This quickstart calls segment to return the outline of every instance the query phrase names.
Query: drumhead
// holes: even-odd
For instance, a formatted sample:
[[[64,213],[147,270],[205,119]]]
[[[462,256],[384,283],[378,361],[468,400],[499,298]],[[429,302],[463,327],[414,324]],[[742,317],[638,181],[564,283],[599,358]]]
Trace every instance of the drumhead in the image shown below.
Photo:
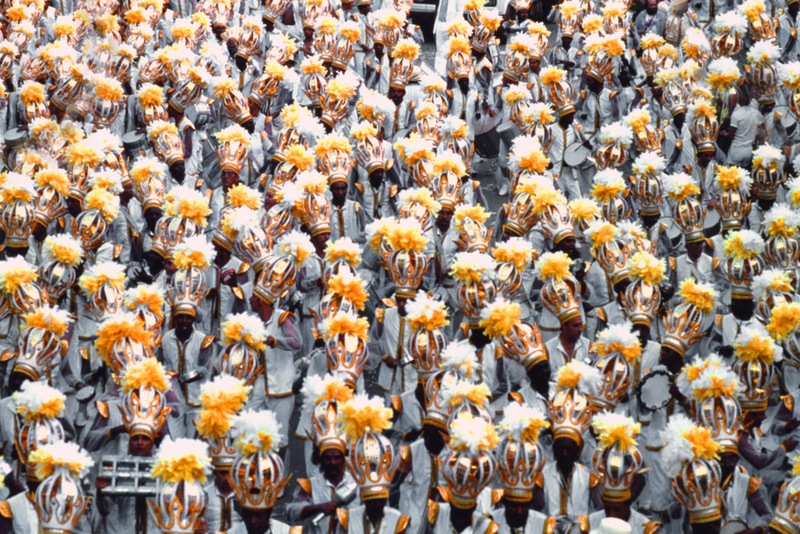
[[[637,387],[637,395],[641,404],[652,411],[667,405],[671,397],[670,390],[671,381],[669,373],[665,370],[661,369],[656,369],[643,376]]]
[[[778,106],[774,109],[776,114],[780,114],[780,122],[784,128],[788,129],[797,124],[797,119],[791,111],[788,106]]]
[[[122,137],[122,142],[125,149],[129,154],[135,151],[146,147],[147,143],[147,138],[145,133],[138,133],[134,131],[125,133]]]
[[[579,166],[586,161],[589,156],[591,151],[580,142],[576,142],[567,146],[564,155],[564,162],[568,165],[574,167]]]
[[[719,534],[737,534],[746,530],[749,530],[745,522],[741,520],[737,519],[733,519],[726,522],[722,527]]]
[[[28,129],[9,129],[4,134],[4,139],[6,146],[11,146],[18,145],[22,143],[27,140],[28,136]]]

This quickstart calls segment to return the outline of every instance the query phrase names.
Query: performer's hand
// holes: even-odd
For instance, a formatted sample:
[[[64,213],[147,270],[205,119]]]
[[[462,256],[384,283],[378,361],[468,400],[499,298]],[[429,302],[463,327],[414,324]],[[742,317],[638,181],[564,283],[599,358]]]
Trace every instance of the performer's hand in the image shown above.
[[[101,490],[110,486],[111,485],[111,481],[109,478],[105,477],[97,477],[96,480],[95,485],[98,490]]]
[[[337,507],[335,503],[331,501],[331,502],[326,503],[319,505],[319,512],[325,515],[330,515],[336,512]]]
[[[784,440],[782,444],[784,448],[787,452],[793,451],[797,446],[798,445],[798,441],[796,439],[792,438],[786,438],[788,439]]]
[[[676,384],[672,383],[669,390],[671,395],[682,404],[688,399],[684,396],[681,392]]]
[[[393,369],[393,368],[397,367],[398,361],[394,358],[388,355],[383,358],[384,363],[388,366],[388,367]]]
[[[229,269],[220,274],[220,280],[222,284],[232,287],[237,285],[237,279],[235,270]]]

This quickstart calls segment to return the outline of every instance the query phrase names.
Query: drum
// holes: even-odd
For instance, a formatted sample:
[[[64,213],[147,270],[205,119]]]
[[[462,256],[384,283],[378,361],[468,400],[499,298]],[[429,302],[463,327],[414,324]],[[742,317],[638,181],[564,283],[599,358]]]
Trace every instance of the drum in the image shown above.
[[[24,129],[21,128],[17,129],[13,129],[7,130],[4,134],[4,139],[6,147],[16,147],[22,145],[28,138],[28,132],[27,128]]]
[[[147,137],[144,132],[139,133],[135,131],[124,133],[122,140],[123,146],[127,155],[132,158],[136,156],[140,152],[146,151],[148,147]]]
[[[5,161],[7,167],[13,170],[16,168],[16,162],[17,152],[16,148],[20,148],[28,139],[28,129],[11,129],[5,132],[4,137],[5,147],[9,149],[7,161]]]
[[[671,378],[669,373],[664,369],[655,369],[643,376],[637,387],[637,396],[642,406],[650,410],[655,410],[666,406],[671,398],[670,388],[671,384]]]
[[[746,530],[749,530],[745,522],[741,520],[737,519],[731,519],[724,524],[720,530],[720,534],[737,534]]]
[[[778,120],[784,128],[788,130],[793,127],[797,124],[797,119],[791,111],[788,106],[778,106],[774,109],[776,117],[780,116]]]
[[[92,387],[84,387],[78,391],[75,395],[76,400],[81,404],[85,404],[91,401],[95,398],[95,389]]]
[[[579,167],[583,165],[591,154],[591,150],[585,146],[579,141],[577,141],[567,146],[564,155],[564,162],[571,167]]]
[[[477,134],[474,141],[475,149],[479,156],[485,159],[490,159],[498,157],[500,149],[500,138],[496,129],[492,129],[484,133]]]

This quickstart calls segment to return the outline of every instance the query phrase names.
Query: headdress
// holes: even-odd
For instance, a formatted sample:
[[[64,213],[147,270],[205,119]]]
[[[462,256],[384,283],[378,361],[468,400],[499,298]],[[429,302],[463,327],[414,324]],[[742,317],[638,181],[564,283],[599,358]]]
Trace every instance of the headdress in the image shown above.
[[[726,270],[731,286],[731,298],[749,299],[753,297],[750,288],[752,281],[763,269],[764,263],[760,256],[764,248],[764,241],[757,233],[747,230],[742,230],[730,233],[724,244],[724,252],[727,257],[726,264]]]
[[[632,282],[622,295],[622,302],[629,320],[635,325],[643,325],[649,327],[660,309],[661,303],[661,297],[659,285],[665,276],[665,263],[648,252],[637,252],[630,257],[628,264],[628,272]]]
[[[594,416],[592,425],[598,434],[598,449],[593,458],[594,469],[600,477],[600,489],[603,500],[613,502],[627,502],[631,497],[631,487],[634,477],[640,474],[644,465],[643,457],[637,446],[636,438],[640,431],[640,424],[629,417],[611,412],[604,412]]]
[[[717,366],[708,365],[692,383],[692,397],[695,403],[695,416],[698,423],[712,429],[711,437],[721,445],[723,452],[729,452],[738,453],[738,440],[742,413],[738,399],[743,393],[743,388],[736,374],[727,365],[721,364]]]
[[[607,410],[613,410],[622,399],[628,396],[629,392],[635,381],[635,373],[640,364],[642,349],[637,334],[633,331],[631,322],[624,323],[610,326],[598,334],[596,342],[598,357],[593,365],[606,377],[601,391],[593,400],[594,405]]]
[[[496,293],[496,285],[494,279],[494,272],[497,264],[489,254],[476,252],[458,252],[451,266],[449,274],[456,280],[455,293],[455,305],[464,313],[471,327],[478,326],[481,320],[481,313],[486,304],[494,300]]]
[[[733,343],[735,354],[738,360],[734,363],[734,370],[744,386],[744,393],[739,399],[742,409],[746,411],[762,411],[766,409],[768,401],[777,378],[774,364],[783,360],[783,351],[773,340],[765,329],[759,325],[758,327],[743,328]]]
[[[554,439],[569,438],[582,447],[583,441],[583,433],[587,430],[591,420],[592,413],[591,402],[599,393],[603,385],[603,375],[596,368],[579,361],[571,361],[559,370],[557,376],[557,391],[550,401],[551,417]]]
[[[203,518],[208,502],[208,497],[203,486],[211,466],[206,443],[199,440],[181,438],[174,440],[168,436],[160,445],[151,473],[156,480],[156,495],[148,504],[155,521],[162,531],[188,533],[193,531],[197,522]]]
[[[90,455],[76,444],[58,441],[44,445],[32,452],[29,458],[32,469],[35,465],[36,477],[40,482],[37,487],[32,500],[35,507],[42,532],[72,532],[89,504],[89,498],[85,493],[79,481],[95,463]]]
[[[670,419],[665,430],[661,431],[661,438],[666,445],[661,452],[662,465],[672,480],[672,488],[674,496],[688,509],[691,523],[704,523],[719,520],[721,515],[721,491],[722,475],[720,466],[717,460],[721,446],[711,438],[711,429],[694,425],[689,419],[679,413]]]
[[[450,426],[450,450],[443,460],[442,470],[449,489],[450,505],[460,509],[470,509],[475,505],[478,495],[494,476],[497,466],[493,451],[498,444],[499,439],[493,426],[482,418],[477,418],[468,413],[462,413]]]
[[[346,442],[340,431],[339,417],[340,405],[353,399],[353,390],[337,377],[327,373],[324,378],[314,375],[308,375],[303,384],[302,392],[304,396],[304,403],[311,411],[311,429],[308,434],[321,454],[330,449],[346,454]]]
[[[132,314],[124,313],[118,313],[104,320],[98,329],[94,346],[98,354],[114,374],[119,376],[129,365],[153,356],[154,338],[153,333],[145,329],[144,324],[139,318]]]
[[[550,426],[546,416],[538,410],[518,403],[511,403],[504,409],[502,422],[497,427],[501,437],[497,458],[504,498],[510,502],[529,503],[532,498],[534,488],[540,481],[541,473],[546,457],[538,441],[540,432]]]
[[[171,410],[167,405],[165,392],[170,386],[165,370],[155,358],[147,358],[129,364],[120,377],[122,383],[123,393],[121,410],[123,422],[126,430],[130,436],[143,435],[154,441]]]
[[[444,303],[431,298],[424,293],[420,293],[412,300],[406,303],[406,320],[411,327],[412,333],[406,343],[406,349],[412,358],[412,362],[418,374],[419,381],[424,384],[429,378],[441,370],[441,356],[448,342],[441,329],[449,324],[447,309]]]
[[[234,461],[236,452],[230,432],[234,416],[242,410],[252,387],[245,385],[243,381],[229,375],[222,374],[201,386],[201,393],[199,398],[202,406],[195,422],[198,435],[208,443],[211,462],[215,469],[229,470]]]
[[[363,370],[368,358],[367,334],[368,324],[366,320],[345,312],[340,312],[325,320],[320,328],[325,340],[325,348],[330,372],[336,376],[340,376],[346,385],[354,389],[357,380]]]
[[[237,452],[229,477],[236,493],[237,499],[245,509],[264,510],[272,508],[288,480],[284,475],[284,464],[277,451],[285,440],[282,429],[273,412],[267,410],[258,412],[248,410],[235,416],[231,435],[235,440]]]
[[[399,460],[390,441],[381,433],[391,427],[392,410],[385,407],[379,396],[370,398],[365,395],[359,395],[338,406],[339,416],[338,420],[340,432],[345,435],[350,446],[346,457],[349,470],[358,485],[362,502],[372,500],[388,498],[390,484]]]

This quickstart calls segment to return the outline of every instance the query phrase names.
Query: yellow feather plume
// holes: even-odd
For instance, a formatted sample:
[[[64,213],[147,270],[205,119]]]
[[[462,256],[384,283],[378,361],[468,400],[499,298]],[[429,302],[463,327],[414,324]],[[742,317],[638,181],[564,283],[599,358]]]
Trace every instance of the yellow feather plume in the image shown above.
[[[560,82],[564,75],[565,75],[565,71],[557,67],[551,67],[547,67],[541,70],[540,77],[541,83],[547,86]]]
[[[106,222],[112,222],[119,214],[119,202],[117,197],[102,188],[93,188],[86,196],[83,202],[83,206],[85,210],[96,209],[100,211]]]
[[[574,262],[564,252],[557,252],[544,255],[539,263],[538,268],[540,275],[540,279],[544,280],[548,280],[552,279],[561,280],[570,276],[570,269]]]
[[[41,308],[39,308],[34,311],[23,315],[22,316],[26,328],[37,328],[51,332],[60,337],[64,335],[69,325],[66,323],[59,321],[52,313],[47,313]]]
[[[25,106],[42,103],[45,101],[45,89],[43,85],[39,83],[29,81],[24,84],[20,92],[20,98]]]
[[[251,390],[251,386],[245,386],[241,380],[231,379],[232,384],[226,388],[218,388],[201,393],[200,400],[202,407],[199,413],[199,418],[194,421],[199,435],[205,438],[220,439],[231,429],[233,416],[242,410]]]
[[[147,358],[141,361],[131,364],[126,368],[122,375],[123,391],[126,393],[144,386],[160,391],[166,391],[169,387],[169,380],[163,366],[154,358]]]
[[[353,125],[350,132],[352,137],[360,141],[377,135],[377,129],[371,122],[364,121]]]
[[[142,343],[147,350],[151,350],[154,344],[154,337],[153,333],[145,329],[143,321],[137,319],[130,322],[118,321],[109,321],[100,326],[97,332],[97,337],[94,344],[98,354],[108,364],[111,355],[116,342],[124,338],[129,339],[134,343]]]
[[[481,224],[485,223],[488,219],[490,214],[485,211],[482,205],[478,204],[474,205],[463,205],[457,207],[454,213],[454,222],[456,227],[460,227],[468,219]]]
[[[178,133],[177,126],[172,123],[164,121],[160,121],[160,122],[150,127],[149,131],[150,141],[155,141],[161,134],[176,135],[177,137]]]
[[[237,142],[247,147],[249,147],[251,143],[251,138],[249,133],[242,127],[237,124],[234,124],[215,134],[215,136],[220,143],[231,142]]]
[[[364,289],[362,280],[357,277],[351,277],[346,280],[343,274],[332,276],[328,283],[328,293],[333,293],[352,302],[357,309],[364,310],[364,305],[368,297],[367,293]]]
[[[87,143],[78,142],[71,145],[67,149],[67,160],[70,165],[82,165],[85,167],[95,167],[100,163],[100,159],[102,155],[96,147]]]
[[[163,88],[155,85],[148,85],[141,90],[138,97],[140,105],[144,108],[155,106],[160,106],[164,104]]]
[[[588,221],[593,219],[599,215],[600,211],[599,207],[593,200],[585,198],[579,198],[569,203],[568,207],[576,221]]]
[[[697,307],[705,314],[709,314],[713,310],[715,301],[713,290],[699,286],[694,279],[690,278],[680,283],[679,294],[684,301]]]
[[[617,233],[617,228],[612,224],[605,222],[594,232],[591,235],[592,246],[596,249],[600,248],[603,245],[615,238]]]
[[[503,303],[492,305],[488,314],[480,321],[479,325],[489,337],[494,338],[502,337],[508,335],[514,325],[519,323],[521,312],[521,307],[516,302],[506,301]]]
[[[328,96],[337,100],[348,100],[356,94],[356,88],[342,82],[336,78],[329,81],[327,85],[326,90]]]
[[[711,429],[707,427],[697,426],[693,426],[681,433],[681,436],[692,444],[692,449],[696,458],[709,459],[719,458],[719,452],[723,449],[721,445],[712,439],[711,433]]]
[[[633,447],[637,446],[636,437],[641,433],[641,425],[628,418],[608,418],[598,417],[592,423],[592,425],[598,433],[598,449],[603,450],[618,444],[621,451],[625,454],[629,453]]]
[[[462,53],[466,55],[470,55],[470,45],[468,40],[462,37],[454,36],[449,40],[448,45],[448,57],[453,55],[457,53]]]
[[[392,410],[383,406],[382,402],[372,402],[366,401],[361,397],[357,397],[350,401],[338,406],[339,414],[337,421],[340,425],[340,432],[347,436],[349,442],[354,442],[369,432],[379,433],[391,427]]]
[[[400,58],[404,58],[413,61],[419,56],[420,48],[418,44],[409,39],[405,39],[397,43],[390,56],[395,59]]]
[[[69,180],[65,171],[57,168],[46,168],[37,172],[35,176],[35,183],[38,188],[43,188],[49,186],[63,196],[67,196],[69,192]]]
[[[333,317],[328,319],[324,322],[325,332],[325,338],[327,339],[340,334],[348,334],[353,335],[366,342],[368,338],[368,333],[369,324],[366,319],[352,316],[345,313],[338,313]]]
[[[351,144],[345,137],[338,135],[332,135],[334,134],[323,137],[317,144],[314,149],[318,158],[322,158],[330,152],[337,151],[347,155],[351,155],[352,148]]]
[[[97,97],[103,100],[112,101],[121,101],[125,95],[124,91],[119,81],[115,79],[102,76],[104,77],[97,77],[94,81],[94,92]]]
[[[800,303],[782,303],[771,310],[770,321],[766,328],[769,333],[776,341],[780,342],[785,340],[800,327]]]
[[[542,174],[548,167],[550,163],[550,159],[544,155],[543,151],[536,149],[527,152],[520,157],[519,165],[521,169],[538,174]]]
[[[387,229],[388,230],[384,237],[392,249],[396,251],[400,250],[420,253],[425,250],[428,240],[422,233],[419,228],[412,225],[405,224],[397,224]]]
[[[314,163],[314,153],[307,149],[301,145],[295,144],[290,146],[289,146],[285,152],[285,161],[295,166],[302,172],[311,168]]]
[[[492,255],[497,262],[501,262],[512,263],[517,270],[521,271],[529,265],[533,256],[533,248],[522,248],[511,246],[501,246],[491,249]]]
[[[665,278],[665,265],[663,260],[660,260],[651,254],[646,252],[638,252],[630,258],[628,267],[630,276],[634,278],[638,278],[651,285],[658,285]]]

